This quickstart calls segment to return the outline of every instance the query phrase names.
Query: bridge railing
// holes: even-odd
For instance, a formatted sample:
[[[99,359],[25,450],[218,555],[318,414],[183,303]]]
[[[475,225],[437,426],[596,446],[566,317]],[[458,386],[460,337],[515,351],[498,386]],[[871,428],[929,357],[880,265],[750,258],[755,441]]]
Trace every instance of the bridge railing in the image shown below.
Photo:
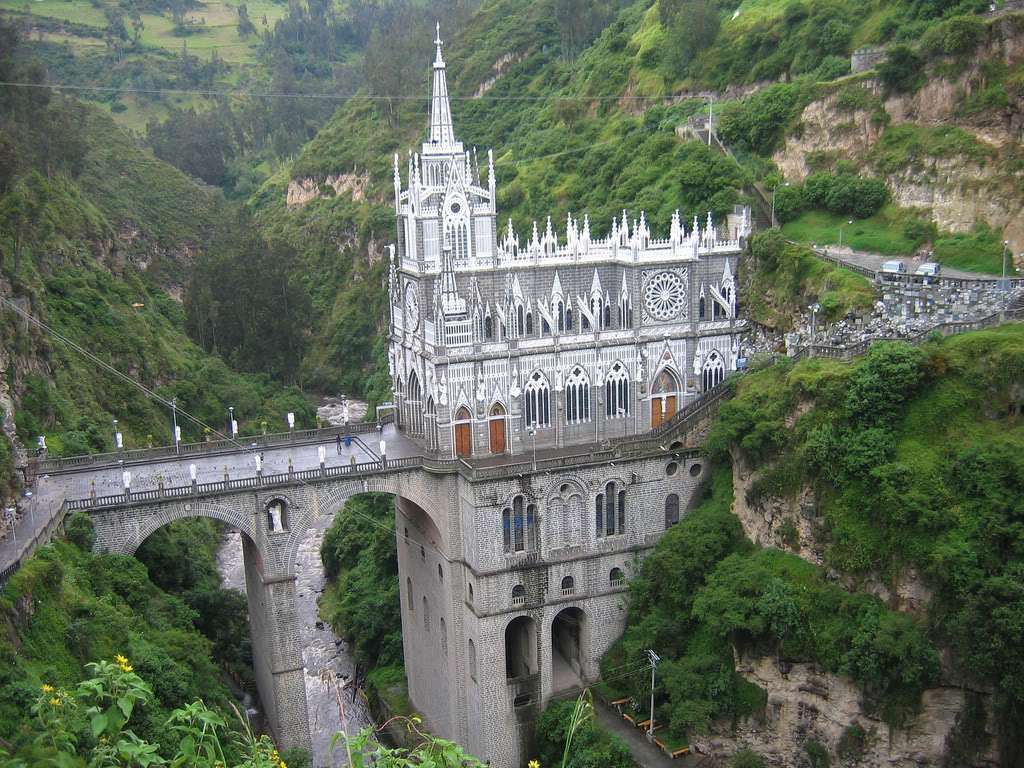
[[[68,504],[64,501],[58,509],[57,513],[50,518],[35,534],[23,542],[17,555],[0,569],[0,589],[4,586],[8,580],[18,569],[23,561],[34,553],[37,548],[50,542],[61,529],[64,519],[69,508]]]
[[[367,434],[377,431],[377,422],[360,422],[342,426],[334,426],[285,432],[179,444],[177,451],[173,445],[108,452],[68,457],[49,457],[29,460],[36,474],[50,474],[102,465],[122,464],[127,465],[150,463],[160,458],[186,458],[192,456],[206,456],[252,450],[253,447],[264,448],[327,442],[334,440],[338,436]],[[381,423],[390,423],[395,419],[393,414],[387,413],[382,416]]]

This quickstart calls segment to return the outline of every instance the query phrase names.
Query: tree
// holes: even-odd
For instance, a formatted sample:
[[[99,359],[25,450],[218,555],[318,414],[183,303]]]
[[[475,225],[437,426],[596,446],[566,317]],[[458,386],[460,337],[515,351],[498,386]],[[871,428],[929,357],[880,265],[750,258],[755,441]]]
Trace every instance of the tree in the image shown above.
[[[925,77],[923,59],[907,45],[897,45],[890,49],[889,53],[885,60],[878,68],[879,79],[887,90],[895,92],[912,92],[917,90],[924,81]]]
[[[720,19],[718,11],[714,4],[708,0],[662,0],[659,4],[660,17],[666,32],[666,48],[662,59],[671,75],[675,77],[681,76],[695,56],[713,44],[719,31]]]

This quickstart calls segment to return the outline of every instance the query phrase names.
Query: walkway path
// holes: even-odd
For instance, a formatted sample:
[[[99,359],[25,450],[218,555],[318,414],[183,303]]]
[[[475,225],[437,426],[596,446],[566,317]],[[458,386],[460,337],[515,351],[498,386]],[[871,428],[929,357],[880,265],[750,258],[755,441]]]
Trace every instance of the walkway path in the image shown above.
[[[814,246],[812,250],[819,255],[828,258],[833,258],[855,268],[869,270],[874,273],[880,271],[883,263],[889,261],[903,261],[909,273],[914,273],[919,265],[926,262],[928,258],[913,256],[888,256],[873,252],[856,251],[847,246],[838,247],[833,245],[827,246]],[[954,278],[958,279],[991,281],[1000,279],[1000,276],[942,266],[940,277]]]
[[[706,757],[699,755],[686,755],[673,760],[655,745],[648,741],[644,732],[624,720],[618,712],[609,708],[595,697],[594,704],[595,718],[602,727],[620,737],[626,745],[635,761],[643,768],[696,768],[699,764],[710,768],[715,764]]]

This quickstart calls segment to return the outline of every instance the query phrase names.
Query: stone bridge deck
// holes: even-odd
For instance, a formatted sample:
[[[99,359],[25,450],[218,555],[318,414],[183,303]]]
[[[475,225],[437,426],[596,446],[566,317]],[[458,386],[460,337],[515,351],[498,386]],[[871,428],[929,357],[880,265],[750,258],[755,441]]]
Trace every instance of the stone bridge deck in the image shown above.
[[[468,459],[443,458],[429,453],[392,425],[384,425],[379,436],[375,423],[356,425],[351,446],[342,445],[341,454],[336,449],[337,428],[258,439],[214,442],[195,445],[189,452],[175,454],[173,446],[111,454],[34,461],[33,471],[36,481],[27,512],[10,538],[0,542],[0,586],[35,549],[51,540],[67,513],[146,504],[164,500],[219,496],[245,490],[285,488],[346,478],[368,478],[420,469],[438,473],[458,473],[474,481],[611,461],[669,449],[671,444],[685,438],[686,434],[716,412],[719,404],[732,391],[726,385],[693,400],[662,426],[641,435],[556,449],[541,449],[520,454]],[[379,437],[386,441],[387,457],[383,465],[376,449]],[[124,492],[122,472],[131,471],[131,491]],[[263,454],[263,472],[256,474],[254,454]],[[197,482],[190,481],[189,464],[196,465]],[[319,447],[325,447],[324,467],[319,465]]]

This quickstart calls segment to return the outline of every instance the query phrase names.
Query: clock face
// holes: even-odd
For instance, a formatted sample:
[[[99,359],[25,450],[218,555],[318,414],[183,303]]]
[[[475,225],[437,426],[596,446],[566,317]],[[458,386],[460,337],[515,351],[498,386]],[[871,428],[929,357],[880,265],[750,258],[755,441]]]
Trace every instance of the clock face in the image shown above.
[[[407,285],[405,293],[405,313],[406,327],[413,330],[417,328],[419,323],[419,314],[418,301],[414,284],[411,283]]]

